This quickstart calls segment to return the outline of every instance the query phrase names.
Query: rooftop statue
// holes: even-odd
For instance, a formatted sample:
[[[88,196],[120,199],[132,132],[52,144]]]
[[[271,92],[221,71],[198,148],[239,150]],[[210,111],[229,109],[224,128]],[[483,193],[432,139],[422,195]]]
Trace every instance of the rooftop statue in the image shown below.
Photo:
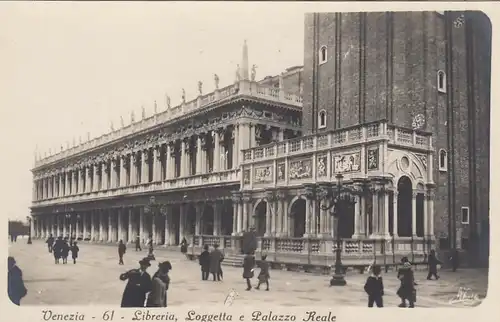
[[[131,123],[134,123],[135,121],[135,115],[133,110],[131,113]]]
[[[157,112],[157,103],[155,99],[154,104],[154,113],[156,116]]]
[[[181,102],[184,104],[186,101],[186,95],[184,87],[182,90]]]
[[[146,112],[144,106],[142,106],[142,119],[144,120],[146,117]]]
[[[219,89],[219,78],[217,74],[214,74],[215,89]]]
[[[251,73],[251,81],[255,81],[256,75],[256,70],[257,66],[255,64],[252,66]]]
[[[124,120],[122,116],[120,116],[121,126],[122,128],[125,127]]]
[[[237,64],[236,77],[235,81],[238,82],[241,80],[240,72],[240,68],[239,64]]]
[[[202,95],[202,89],[203,83],[200,81],[198,81],[198,87],[199,95]]]
[[[167,95],[166,96],[166,105],[167,109],[170,109],[171,105],[170,97]]]

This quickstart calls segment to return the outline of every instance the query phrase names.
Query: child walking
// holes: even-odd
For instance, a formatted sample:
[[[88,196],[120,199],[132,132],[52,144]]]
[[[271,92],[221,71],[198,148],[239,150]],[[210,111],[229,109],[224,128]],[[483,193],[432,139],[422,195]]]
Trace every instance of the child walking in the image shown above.
[[[264,283],[266,284],[266,291],[269,291],[269,281],[270,277],[269,270],[269,263],[266,261],[267,255],[262,255],[260,265],[259,263],[260,271],[260,272],[258,276],[258,284],[256,287],[257,290],[260,289],[260,285]]]
[[[383,300],[382,298],[384,294],[384,290],[382,277],[380,276],[381,272],[381,267],[375,264],[372,268],[372,274],[368,277],[364,286],[364,290],[368,295],[368,307],[373,307],[374,302],[378,308],[383,307]]]

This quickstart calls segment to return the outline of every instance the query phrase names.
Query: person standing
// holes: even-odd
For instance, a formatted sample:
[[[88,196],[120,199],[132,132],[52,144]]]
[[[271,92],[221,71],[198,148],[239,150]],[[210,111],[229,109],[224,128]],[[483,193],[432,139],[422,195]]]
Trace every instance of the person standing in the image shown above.
[[[429,272],[428,270],[427,280],[431,280],[431,279],[433,275],[437,281],[439,278],[439,276],[437,274],[437,265],[443,264],[438,260],[435,253],[435,250],[431,250],[429,255],[428,258],[428,266]]]
[[[53,248],[53,255],[55,260],[55,264],[59,264],[59,261],[62,256],[61,257],[62,253],[63,243],[62,237],[58,237],[58,238],[55,242]]]
[[[210,273],[211,273],[213,277],[213,281],[220,281],[220,276],[219,271],[221,260],[223,259],[223,255],[219,249],[218,248],[218,244],[214,244],[214,248],[210,254]]]
[[[202,253],[200,254],[199,259],[199,263],[201,268],[202,276],[202,280],[208,280],[210,268],[210,254],[208,250],[209,249],[208,245],[205,244],[203,248],[204,249]]]
[[[155,257],[153,253],[153,239],[151,234],[147,241],[148,251],[148,256],[149,260],[155,260]]]
[[[67,264],[67,259],[69,254],[70,248],[68,244],[67,240],[63,240],[61,244],[61,251],[60,249],[62,260],[63,258],[63,264]]]
[[[255,261],[254,253],[252,250],[252,252],[246,255],[245,255],[243,263],[243,278],[246,279],[247,287],[247,291],[251,290],[252,288],[251,284],[250,279],[254,277],[254,273]]]
[[[76,241],[74,241],[71,247],[71,251],[72,255],[73,263],[76,264],[76,259],[78,258],[79,248]]]
[[[20,268],[16,264],[14,257],[8,256],[8,294],[9,298],[14,304],[19,306],[22,298],[26,296],[27,292],[22,276],[22,272]]]
[[[52,253],[53,249],[54,242],[54,238],[51,233],[50,235],[46,241],[46,242],[48,249],[49,253]]]
[[[269,291],[269,281],[270,277],[269,270],[269,263],[266,261],[267,255],[262,255],[261,260],[259,264],[260,270],[258,277],[258,284],[256,287],[257,290],[259,290],[262,283],[266,283],[266,291]]]
[[[120,240],[118,246],[119,264],[120,265],[124,265],[123,258],[124,253],[125,255],[126,250],[126,246],[123,242],[123,240]]]
[[[383,281],[381,276],[381,267],[375,264],[372,268],[372,274],[368,277],[364,286],[364,289],[368,296],[368,307],[373,307],[374,302],[378,308],[383,307],[383,298],[384,292]]]
[[[415,287],[414,274],[411,265],[410,261],[405,261],[402,268],[398,270],[398,278],[401,282],[400,286],[396,294],[401,298],[402,301],[399,307],[406,307],[406,301],[408,301],[410,308],[414,308],[414,304],[416,301],[416,292]]]
[[[188,245],[187,241],[185,237],[183,237],[183,238],[180,245],[181,247],[181,253],[185,255],[186,255],[187,251]]]
[[[137,234],[135,241],[135,251],[142,251],[141,246],[140,236],[138,235]]]
[[[146,307],[167,307],[167,292],[169,287],[170,281],[168,274],[172,267],[170,261],[166,261],[158,264],[159,270],[153,275],[152,282],[152,290],[148,295]]]
[[[120,275],[119,279],[123,281],[128,280],[127,284],[123,293],[121,304],[121,307],[144,307],[146,298],[146,294],[150,292],[152,288],[152,283],[150,275],[146,272],[147,268],[151,266],[150,262],[147,258],[143,258],[139,263],[140,267],[139,269],[134,269]]]

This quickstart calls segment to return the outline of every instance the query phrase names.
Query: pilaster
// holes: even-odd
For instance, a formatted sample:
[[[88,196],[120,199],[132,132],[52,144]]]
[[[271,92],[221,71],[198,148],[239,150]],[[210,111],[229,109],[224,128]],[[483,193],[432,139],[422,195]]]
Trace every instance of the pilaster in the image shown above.
[[[214,134],[214,144],[213,163],[213,172],[217,172],[220,171],[220,129],[218,129],[213,132]]]
[[[121,187],[125,187],[127,184],[127,170],[128,166],[127,157],[126,155],[122,155],[119,157],[120,165],[120,171],[119,186]]]
[[[145,183],[149,182],[149,170],[150,162],[149,153],[149,149],[145,149],[141,151],[142,155],[142,171],[140,183]]]
[[[417,237],[416,228],[417,206],[417,197],[418,193],[417,191],[413,191],[412,194],[412,235],[414,238]]]
[[[100,169],[99,164],[94,164],[93,167],[93,174],[94,178],[93,180],[94,182],[92,191],[99,191],[101,187],[100,187],[99,183]]]

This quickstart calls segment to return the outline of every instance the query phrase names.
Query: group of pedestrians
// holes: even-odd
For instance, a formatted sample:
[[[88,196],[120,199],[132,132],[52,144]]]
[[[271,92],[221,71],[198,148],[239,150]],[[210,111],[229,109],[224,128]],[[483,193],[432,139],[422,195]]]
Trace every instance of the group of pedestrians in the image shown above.
[[[246,281],[247,286],[246,291],[250,291],[252,288],[251,278],[252,280],[254,276],[255,267],[261,268],[259,274],[257,277],[259,283],[254,287],[259,291],[261,283],[266,285],[266,291],[269,291],[269,281],[270,277],[269,270],[269,264],[266,259],[267,259],[267,255],[262,255],[260,262],[257,264],[255,257],[255,252],[251,251],[250,253],[245,255],[243,262],[243,277]]]
[[[224,255],[219,249],[219,245],[215,244],[213,250],[209,253],[209,246],[204,244],[203,250],[199,257],[199,264],[201,267],[202,276],[202,280],[208,280],[210,272],[213,277],[213,281],[220,281],[223,279],[222,262],[224,259]]]
[[[77,257],[80,250],[77,244],[77,242],[72,239],[69,240],[60,236],[56,240],[51,234],[46,241],[49,253],[53,253],[54,258],[55,260],[55,264],[59,264],[61,259],[63,264],[67,264],[67,260],[70,252],[71,252],[71,256],[74,264],[76,264]]]
[[[151,277],[147,271],[147,270],[151,265],[149,258],[144,258],[139,261],[139,268],[130,270],[120,275],[120,280],[128,282],[123,293],[121,304],[121,307],[167,307],[167,293],[170,283],[169,272],[172,268],[171,263],[167,261],[159,263],[157,272]]]

